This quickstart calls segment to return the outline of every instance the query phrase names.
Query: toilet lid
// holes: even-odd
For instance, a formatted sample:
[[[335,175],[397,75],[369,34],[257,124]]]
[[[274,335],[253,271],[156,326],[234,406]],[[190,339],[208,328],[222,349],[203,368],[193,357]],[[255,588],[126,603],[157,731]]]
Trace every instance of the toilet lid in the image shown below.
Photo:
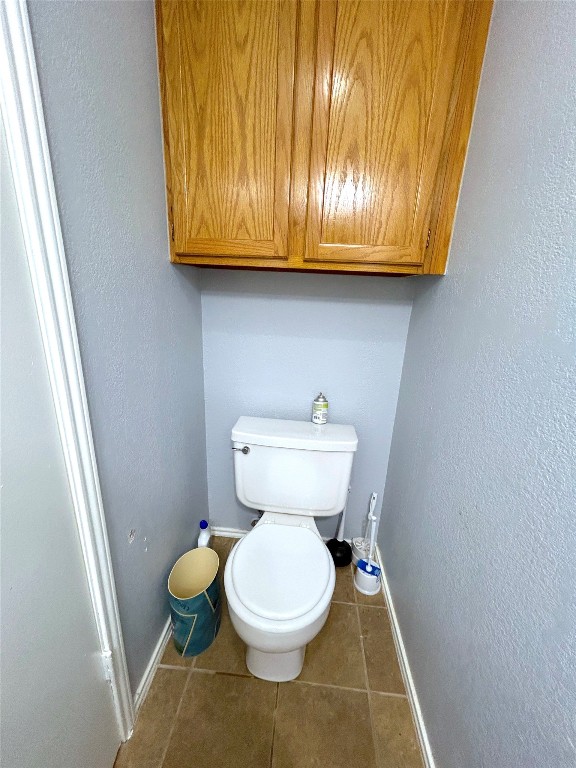
[[[325,593],[329,583],[331,559],[328,550],[320,538],[308,528],[275,524],[261,524],[242,539],[236,547],[231,575],[234,588],[239,599],[248,610],[265,619],[286,620],[297,618],[312,610]]]

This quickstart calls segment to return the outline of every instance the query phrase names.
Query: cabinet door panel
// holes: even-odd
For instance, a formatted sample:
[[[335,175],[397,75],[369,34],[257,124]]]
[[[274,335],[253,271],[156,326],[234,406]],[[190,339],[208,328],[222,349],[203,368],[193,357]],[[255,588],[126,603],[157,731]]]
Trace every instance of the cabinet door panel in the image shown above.
[[[422,264],[427,238],[433,189],[449,105],[466,2],[393,0],[377,3],[366,0],[321,1],[319,5],[315,95],[305,258],[309,261]]]
[[[160,44],[164,103],[168,192],[173,228],[173,248],[175,256],[210,256],[212,262],[241,257],[287,258],[290,155],[295,36],[295,1],[275,0],[270,2],[231,0],[166,0],[159,3]]]

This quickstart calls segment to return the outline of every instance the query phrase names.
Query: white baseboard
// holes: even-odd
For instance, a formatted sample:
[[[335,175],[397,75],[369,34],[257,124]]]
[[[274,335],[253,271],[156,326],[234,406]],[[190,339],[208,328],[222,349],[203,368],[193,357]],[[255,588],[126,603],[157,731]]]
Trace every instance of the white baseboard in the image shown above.
[[[240,538],[244,536],[248,531],[244,530],[226,527],[218,526],[210,526],[213,535],[217,536],[235,538]]]
[[[145,699],[148,692],[156,671],[164,652],[166,646],[171,636],[171,622],[169,617],[163,629],[159,639],[153,651],[141,681],[134,696],[134,709],[137,714]]]
[[[426,768],[436,768],[428,737],[412,675],[392,598],[380,549],[377,547],[378,559],[382,570],[381,577],[382,588],[388,608],[393,637],[405,686],[424,760]]]
[[[211,526],[211,530],[213,535],[217,536],[235,538],[241,538],[250,531],[244,530],[232,528],[217,526]],[[334,536],[322,536],[322,540],[325,542],[334,538]],[[344,539],[350,544],[351,544],[351,539]]]

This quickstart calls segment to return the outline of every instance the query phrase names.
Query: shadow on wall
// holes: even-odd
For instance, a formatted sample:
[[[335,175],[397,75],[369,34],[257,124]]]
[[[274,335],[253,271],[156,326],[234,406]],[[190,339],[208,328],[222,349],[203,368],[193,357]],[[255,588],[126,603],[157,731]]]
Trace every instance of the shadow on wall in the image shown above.
[[[213,525],[246,529],[253,514],[237,503],[234,490],[230,430],[240,415],[309,420],[312,400],[320,390],[325,392],[330,402],[330,422],[354,424],[359,436],[359,448],[355,458],[346,535],[355,535],[361,528],[370,493],[376,491],[382,496],[414,287],[412,279],[290,273],[202,270],[203,351],[205,376],[208,477],[210,518]],[[319,525],[323,535],[333,535],[337,521],[328,519]]]
[[[312,274],[235,270],[202,270],[202,293],[204,297],[219,297],[235,306],[246,306],[250,302],[263,308],[274,306],[277,313],[272,321],[275,333],[285,328],[288,335],[302,335],[306,337],[345,338],[365,339],[371,321],[378,323],[377,313],[370,313],[370,308],[395,307],[405,307],[407,302],[411,304],[414,292],[414,277],[386,277]],[[262,317],[257,311],[248,311],[242,319],[243,325],[252,321],[251,329],[258,334],[266,335],[269,328],[261,323]],[[396,337],[397,329],[393,326],[373,327],[383,339]],[[356,318],[350,317],[347,309],[353,306],[362,314]],[[229,320],[229,313],[222,313],[222,322]],[[318,321],[312,329],[308,324],[312,320]]]

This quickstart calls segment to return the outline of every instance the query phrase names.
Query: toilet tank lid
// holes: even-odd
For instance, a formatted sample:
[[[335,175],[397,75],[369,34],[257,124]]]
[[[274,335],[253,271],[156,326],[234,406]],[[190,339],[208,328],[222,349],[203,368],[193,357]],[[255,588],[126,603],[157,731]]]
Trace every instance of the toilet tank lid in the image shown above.
[[[356,451],[358,443],[357,435],[354,426],[328,423],[323,425],[319,425],[306,421],[300,421],[242,416],[238,420],[232,430],[232,442],[274,447],[280,447],[304,450],[351,452]]]

